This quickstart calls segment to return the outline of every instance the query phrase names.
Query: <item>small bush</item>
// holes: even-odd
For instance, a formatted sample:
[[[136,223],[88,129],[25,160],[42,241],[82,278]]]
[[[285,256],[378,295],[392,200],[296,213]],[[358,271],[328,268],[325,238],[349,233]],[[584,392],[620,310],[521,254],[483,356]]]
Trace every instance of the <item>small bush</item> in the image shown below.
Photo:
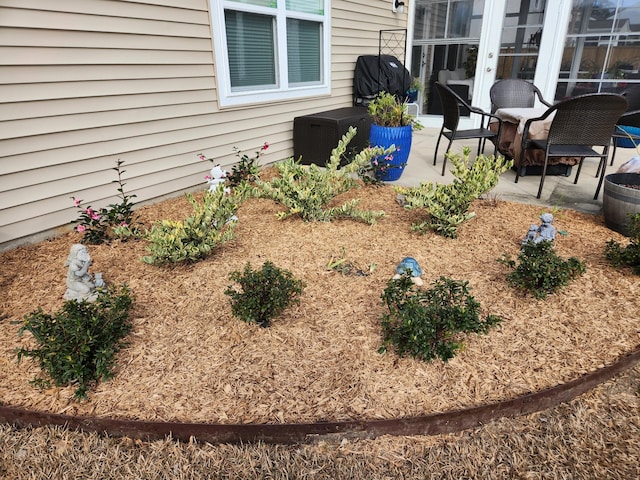
[[[410,355],[415,358],[429,361],[437,357],[446,362],[462,347],[459,333],[488,333],[489,329],[501,322],[501,317],[490,315],[480,320],[480,306],[469,293],[468,282],[458,281],[443,277],[435,281],[432,289],[425,291],[415,286],[406,272],[398,279],[389,281],[381,298],[390,311],[383,316],[382,323],[384,342],[379,351],[384,352],[390,344],[394,346],[399,356]]]
[[[257,178],[255,187],[246,185],[244,186],[247,195],[271,199],[283,205],[287,210],[277,215],[281,219],[298,214],[304,221],[330,221],[335,218],[346,217],[372,224],[385,213],[360,210],[356,207],[360,200],[354,199],[339,206],[329,207],[330,203],[339,195],[348,191],[358,185],[355,176],[362,167],[370,164],[374,157],[389,153],[380,148],[367,148],[356,155],[351,162],[340,168],[340,163],[349,142],[356,135],[356,128],[350,127],[348,133],[343,136],[336,149],[332,151],[331,157],[324,169],[314,164],[305,167],[292,158],[279,162],[274,165],[279,175],[267,183]]]
[[[462,223],[474,217],[475,213],[468,211],[473,201],[496,186],[502,173],[511,168],[513,160],[506,161],[503,157],[494,158],[493,156],[487,157],[483,155],[477,157],[472,164],[469,158],[470,149],[465,146],[462,157],[455,154],[447,154],[453,166],[452,174],[456,177],[451,184],[443,184],[428,182],[412,188],[396,187],[396,191],[404,196],[405,209],[424,208],[429,217],[428,221],[414,224],[412,229],[422,232],[432,230],[445,237],[456,238],[458,229]]]
[[[26,330],[33,335],[39,346],[33,349],[21,348],[17,350],[18,362],[24,357],[31,357],[37,361],[41,369],[57,386],[77,385],[73,398],[80,399],[85,398],[90,387],[99,381],[112,378],[114,374],[115,355],[125,344],[122,340],[130,331],[132,326],[129,320],[129,311],[133,303],[133,298],[127,286],[123,285],[118,292],[113,286],[100,291],[95,302],[69,300],[65,302],[61,310],[52,315],[44,313],[41,308],[25,316],[18,333],[21,337]],[[37,378],[31,382],[37,386],[46,387],[51,383],[47,378]]]
[[[82,207],[82,200],[72,197],[75,206],[79,211],[79,218],[72,223],[78,223],[76,230],[83,234],[82,243],[95,244],[102,244],[114,238],[123,238],[137,236],[138,232],[134,222],[134,204],[131,200],[137,196],[124,193],[125,182],[121,179],[126,170],[122,170],[123,161],[118,159],[116,165],[113,169],[117,174],[117,179],[112,182],[118,184],[117,192],[121,202],[113,204],[95,211],[91,206]],[[124,231],[129,232],[125,237],[120,234]]]
[[[236,187],[245,182],[253,182],[259,175],[259,161],[269,147],[269,143],[265,142],[255,154],[254,158],[250,158],[237,147],[233,147],[236,156],[239,160],[238,163],[232,166],[232,171],[226,174],[225,181],[226,179],[225,185],[228,187]],[[206,158],[204,154],[200,153],[198,156],[201,160],[207,160],[215,164],[215,160],[212,158]]]
[[[245,321],[258,323],[262,327],[269,327],[271,319],[279,315],[292,303],[299,304],[299,298],[305,285],[303,281],[294,278],[291,272],[277,267],[270,261],[266,261],[263,265],[261,270],[254,271],[249,263],[246,264],[243,272],[235,271],[230,274],[229,279],[239,283],[242,291],[235,290],[232,286],[228,286],[224,293],[231,298],[233,315]]]
[[[551,241],[542,241],[538,243],[528,242],[524,244],[518,257],[519,265],[506,254],[498,261],[513,269],[507,277],[509,284],[522,291],[531,293],[537,298],[546,298],[547,295],[555,292],[586,271],[586,264],[573,257],[565,261],[555,253]]]
[[[640,275],[640,214],[629,214],[630,220],[629,227],[631,240],[627,246],[623,246],[614,240],[609,240],[606,245],[605,250],[605,256],[615,267],[631,267],[635,274]]]
[[[190,193],[185,195],[194,208],[194,214],[182,221],[163,220],[154,225],[150,231],[146,233],[146,237],[150,242],[148,249],[151,255],[143,257],[144,263],[155,264],[186,262],[194,262],[204,258],[212,253],[216,247],[233,238],[233,230],[238,221],[235,216],[240,200],[234,195],[226,195],[221,184],[216,191],[206,191],[201,204]]]

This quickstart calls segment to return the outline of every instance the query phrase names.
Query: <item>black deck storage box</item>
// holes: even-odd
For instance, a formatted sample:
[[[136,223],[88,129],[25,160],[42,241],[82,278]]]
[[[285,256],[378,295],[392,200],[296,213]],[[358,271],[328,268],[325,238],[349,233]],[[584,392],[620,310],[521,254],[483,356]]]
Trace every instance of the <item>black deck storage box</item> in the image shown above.
[[[372,121],[365,107],[347,107],[338,109],[322,112],[294,118],[293,138],[294,142],[294,159],[302,158],[301,163],[307,165],[313,163],[324,167],[330,158],[331,150],[335,148],[342,137],[348,130],[350,126],[357,128],[357,133],[347,147],[347,153],[358,152],[368,146],[370,128]]]

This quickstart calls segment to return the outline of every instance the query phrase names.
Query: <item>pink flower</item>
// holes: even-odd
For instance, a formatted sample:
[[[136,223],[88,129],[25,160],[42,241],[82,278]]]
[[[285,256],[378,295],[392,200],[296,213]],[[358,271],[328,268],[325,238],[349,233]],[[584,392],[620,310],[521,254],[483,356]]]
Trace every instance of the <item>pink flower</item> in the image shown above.
[[[91,207],[88,207],[85,211],[88,216],[93,220],[98,220],[100,219],[100,215],[95,212]]]
[[[261,148],[262,151],[264,151],[268,149],[269,147],[269,143],[267,142],[265,142]]]
[[[72,197],[74,202],[74,204],[77,208],[79,206],[82,201],[83,200],[78,199],[74,197]]]
[[[126,227],[128,226],[127,222],[123,221],[120,223],[120,226]]]
[[[77,227],[77,231],[81,233],[85,231],[86,229],[87,228],[83,225],[78,225]]]
[[[211,176],[209,175],[205,175],[204,179],[208,181],[209,180],[211,179]]]
[[[198,153],[198,158],[201,160],[206,160],[206,158],[201,152],[199,155]]]

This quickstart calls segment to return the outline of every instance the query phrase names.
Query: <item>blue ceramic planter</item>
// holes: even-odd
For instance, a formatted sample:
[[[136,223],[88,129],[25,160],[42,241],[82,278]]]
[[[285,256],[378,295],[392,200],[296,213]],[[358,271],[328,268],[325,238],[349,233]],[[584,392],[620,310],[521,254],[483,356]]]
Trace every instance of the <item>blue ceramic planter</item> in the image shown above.
[[[392,160],[386,160],[382,157],[377,158],[377,162],[385,162],[389,164],[390,168],[379,178],[384,181],[394,181],[399,179],[407,163],[411,147],[412,139],[412,129],[411,125],[399,127],[389,127],[372,124],[370,130],[369,140],[372,147],[378,146],[386,149],[393,145],[396,145],[396,151],[392,155]]]

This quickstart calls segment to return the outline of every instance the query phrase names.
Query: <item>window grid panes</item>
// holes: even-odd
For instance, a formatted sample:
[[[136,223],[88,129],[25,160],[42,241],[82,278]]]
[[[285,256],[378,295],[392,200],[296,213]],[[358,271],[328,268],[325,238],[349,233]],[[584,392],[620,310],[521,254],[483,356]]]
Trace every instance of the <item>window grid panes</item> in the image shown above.
[[[556,101],[582,94],[597,92],[621,92],[635,84],[640,84],[640,0],[613,0],[606,2],[595,0],[574,0],[564,49],[558,86],[556,93]]]
[[[287,10],[292,11],[302,12],[316,14],[323,14],[323,0],[286,0],[286,6]]]
[[[318,85],[323,83],[323,60],[324,0],[245,0],[225,2],[224,7],[224,24],[226,32],[228,71],[231,92],[259,91],[272,89],[279,90],[308,85]],[[260,8],[249,11],[242,4],[268,8]]]
[[[513,0],[508,2],[502,29],[501,43],[496,78],[516,78],[533,80],[538,58],[546,5],[546,1],[540,1],[527,3]]]

